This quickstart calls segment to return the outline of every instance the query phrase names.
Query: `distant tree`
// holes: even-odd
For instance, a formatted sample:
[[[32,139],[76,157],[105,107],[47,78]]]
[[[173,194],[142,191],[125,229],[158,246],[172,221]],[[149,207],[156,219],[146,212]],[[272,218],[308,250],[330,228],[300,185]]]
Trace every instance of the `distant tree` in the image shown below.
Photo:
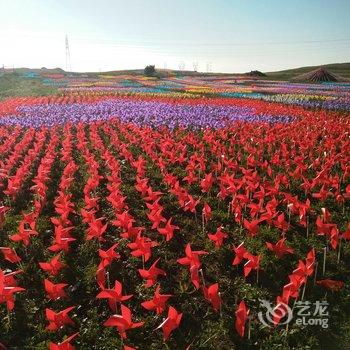
[[[155,67],[154,65],[149,65],[145,67],[144,72],[145,76],[154,76],[156,72]]]

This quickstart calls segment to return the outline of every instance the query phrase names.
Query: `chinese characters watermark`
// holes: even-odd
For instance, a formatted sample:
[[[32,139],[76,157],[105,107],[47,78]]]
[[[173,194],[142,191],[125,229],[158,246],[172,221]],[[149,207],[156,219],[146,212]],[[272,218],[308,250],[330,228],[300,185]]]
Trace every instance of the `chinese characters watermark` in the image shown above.
[[[329,303],[326,301],[317,301],[313,302],[307,301],[295,301],[293,308],[284,303],[279,303],[274,308],[268,300],[260,300],[260,305],[266,309],[266,312],[261,311],[257,314],[259,319],[262,324],[268,327],[273,327],[277,325],[284,325],[288,324],[294,319],[295,324],[301,326],[320,326],[325,329],[329,327],[329,314],[328,309]]]

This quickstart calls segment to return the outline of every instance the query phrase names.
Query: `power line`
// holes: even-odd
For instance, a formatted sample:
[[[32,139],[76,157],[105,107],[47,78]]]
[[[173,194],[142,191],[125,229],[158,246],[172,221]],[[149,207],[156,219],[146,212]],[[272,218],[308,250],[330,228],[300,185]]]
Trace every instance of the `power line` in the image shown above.
[[[229,47],[232,46],[245,46],[284,45],[314,44],[339,43],[346,42],[350,42],[350,38],[329,39],[321,40],[305,40],[283,41],[275,41],[265,42],[261,41],[257,42],[240,42],[224,43],[212,42],[200,43],[196,42],[192,43],[188,42],[174,42],[168,41],[164,42],[160,41],[151,41],[129,40],[121,40],[115,41],[100,39],[96,40],[92,40],[89,38],[77,37],[78,40],[84,41],[86,40],[95,44],[108,44],[112,46],[129,46],[148,45],[171,46],[217,46]]]

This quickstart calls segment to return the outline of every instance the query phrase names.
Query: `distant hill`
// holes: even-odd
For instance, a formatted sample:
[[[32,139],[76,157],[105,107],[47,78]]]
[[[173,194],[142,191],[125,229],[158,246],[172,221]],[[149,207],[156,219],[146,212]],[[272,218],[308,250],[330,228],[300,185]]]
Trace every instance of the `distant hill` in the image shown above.
[[[285,70],[274,72],[269,72],[265,74],[270,78],[281,80],[281,79],[285,80],[289,80],[294,78],[299,75],[310,72],[317,69],[321,67],[334,74],[341,77],[345,78],[350,79],[350,63],[336,63],[334,64],[330,64],[315,66],[308,66]]]
[[[0,69],[0,99],[10,96],[27,95],[44,95],[57,92],[57,88],[43,85],[43,79],[52,76],[53,78],[76,77],[92,78],[95,79],[102,75],[111,76],[125,75],[144,76],[144,69],[119,70],[104,72],[67,72],[60,68],[48,69],[44,67],[35,69],[22,67],[24,68],[4,69]],[[188,71],[165,69],[156,68],[157,72],[156,76],[160,79],[164,78],[182,76],[187,76],[210,77],[220,79],[243,78],[263,80],[274,80],[293,81],[297,77],[304,74],[309,73],[322,67],[331,74],[341,78],[345,78],[346,81],[350,81],[350,63],[336,63],[317,66],[308,66],[272,72],[262,72],[255,70],[249,73],[207,73],[192,71]]]
[[[187,71],[166,69],[162,69],[156,68],[159,77],[164,77],[181,75],[190,76],[210,76],[214,75],[237,76],[252,76],[257,78],[266,79],[289,80],[297,76],[317,69],[321,67],[336,75],[349,79],[350,77],[350,63],[336,63],[334,64],[330,64],[315,66],[308,66],[285,70],[272,72],[262,72],[254,70],[249,73],[221,73],[213,72],[209,73],[192,71]],[[96,73],[98,72],[88,74],[111,75],[143,75],[143,69],[131,69],[129,70],[119,70],[104,72]]]
[[[156,76],[163,77],[175,76],[179,75],[194,76],[210,75],[215,74],[213,73],[203,73],[195,71],[176,70],[168,69],[164,69],[156,68],[156,72],[157,72]],[[131,69],[129,70],[120,70],[103,72],[97,73],[100,75],[144,75],[144,69]],[[214,73],[216,74],[220,74],[222,73]],[[96,72],[93,74],[97,74]]]

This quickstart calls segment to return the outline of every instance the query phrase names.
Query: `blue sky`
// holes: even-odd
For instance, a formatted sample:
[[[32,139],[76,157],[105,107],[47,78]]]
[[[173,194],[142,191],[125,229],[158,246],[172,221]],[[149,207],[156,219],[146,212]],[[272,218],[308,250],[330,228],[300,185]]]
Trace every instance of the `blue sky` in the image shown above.
[[[0,0],[0,65],[36,67],[66,67],[64,40],[68,33],[71,57],[71,69],[77,71],[92,71],[133,68],[142,68],[147,64],[154,64],[158,67],[194,69],[201,71],[242,72],[255,69],[269,71],[301,66],[350,61],[350,0],[211,0],[127,0]]]

